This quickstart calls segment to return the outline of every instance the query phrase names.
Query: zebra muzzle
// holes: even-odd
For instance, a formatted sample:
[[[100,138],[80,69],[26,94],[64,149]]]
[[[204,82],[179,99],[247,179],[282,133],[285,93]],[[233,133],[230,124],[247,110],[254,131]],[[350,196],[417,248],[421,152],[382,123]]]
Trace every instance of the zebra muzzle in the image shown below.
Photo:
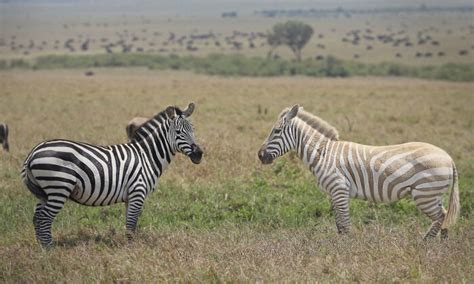
[[[258,152],[258,156],[262,164],[271,164],[273,161],[273,159],[271,155],[266,151],[262,149]]]
[[[194,164],[199,164],[201,161],[203,154],[203,152],[198,145],[194,144],[192,146],[192,152],[189,156],[189,157]]]

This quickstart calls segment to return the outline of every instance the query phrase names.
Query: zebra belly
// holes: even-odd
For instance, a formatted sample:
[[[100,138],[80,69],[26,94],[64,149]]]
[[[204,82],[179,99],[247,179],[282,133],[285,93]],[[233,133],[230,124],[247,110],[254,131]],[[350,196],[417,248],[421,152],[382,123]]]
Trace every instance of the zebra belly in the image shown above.
[[[410,195],[414,197],[418,195],[435,194],[441,194],[447,192],[452,181],[451,168],[449,167],[426,169],[425,170],[411,175],[397,176],[394,174],[387,174],[383,173],[379,175],[375,175],[373,179],[366,184],[362,182],[358,185],[353,182],[347,182],[350,189],[350,197],[380,203],[392,203]]]
[[[92,196],[91,191],[84,190],[79,184],[73,190],[71,194],[70,199],[79,204],[90,206],[106,206],[114,204],[119,203],[125,202],[126,197],[124,193],[127,191],[121,190],[107,192],[104,192],[101,198],[102,202],[98,202],[98,198],[91,198]]]
[[[374,195],[368,194],[366,193],[371,191],[369,188],[352,188],[350,192],[350,197],[353,198],[369,201],[377,203],[392,203],[411,195],[412,189],[412,188],[408,186],[402,188],[395,194],[390,198],[383,199],[383,200],[374,198]],[[364,192],[366,192],[365,196]]]

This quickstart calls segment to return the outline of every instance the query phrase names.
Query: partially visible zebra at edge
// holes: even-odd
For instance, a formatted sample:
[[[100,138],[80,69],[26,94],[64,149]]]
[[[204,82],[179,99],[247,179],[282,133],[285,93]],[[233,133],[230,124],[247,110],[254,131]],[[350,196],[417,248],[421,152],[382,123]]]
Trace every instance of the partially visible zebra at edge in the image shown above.
[[[178,152],[187,155],[195,165],[200,163],[203,153],[195,141],[193,127],[187,118],[191,115],[195,105],[191,103],[186,110],[182,111],[176,107],[169,107],[152,118],[144,124],[136,139],[129,143],[109,146],[98,146],[85,143],[62,140],[52,140],[43,142],[36,146],[29,154],[26,159],[21,173],[23,181],[29,189],[39,200],[36,206],[33,221],[35,229],[36,237],[43,247],[50,247],[52,243],[51,227],[54,219],[68,198],[83,205],[96,206],[104,206],[122,202],[126,203],[126,234],[128,239],[132,240],[145,198],[150,193],[154,191],[157,181],[171,161],[172,156]]]
[[[9,145],[8,141],[9,129],[7,124],[5,123],[0,123],[0,143],[1,143],[4,150],[8,152],[9,150]]]
[[[437,147],[426,143],[416,142],[386,146],[370,146],[344,141],[339,141],[339,135],[336,129],[320,118],[304,111],[302,107],[295,105],[282,111],[270,134],[258,152],[258,156],[263,164],[270,164],[276,158],[291,150],[295,150],[300,158],[317,178],[319,188],[329,195],[336,218],[336,226],[340,234],[350,231],[349,198],[358,198],[379,203],[383,202],[387,203],[396,201],[406,196],[412,195],[417,207],[433,221],[423,239],[436,237],[440,231],[443,239],[448,238],[448,228],[455,223],[460,211],[460,207],[457,170],[451,157],[444,151]],[[449,202],[448,212],[442,207],[442,195],[448,191],[452,187]]]

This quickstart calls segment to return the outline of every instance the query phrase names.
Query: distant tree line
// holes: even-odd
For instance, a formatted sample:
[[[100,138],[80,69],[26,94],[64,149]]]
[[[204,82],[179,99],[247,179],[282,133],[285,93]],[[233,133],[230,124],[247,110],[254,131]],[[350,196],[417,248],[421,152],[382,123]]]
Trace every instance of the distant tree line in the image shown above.
[[[353,9],[340,7],[333,9],[318,9],[314,8],[308,9],[267,9],[255,11],[254,14],[265,17],[340,17],[338,16],[350,17],[354,15],[381,14],[390,14],[413,13],[427,13],[450,12],[474,13],[474,5],[446,6],[431,6],[424,4],[417,7],[387,7],[381,8]]]
[[[410,77],[456,81],[474,81],[474,64],[458,64],[452,63],[436,66],[410,66],[393,63],[377,63],[371,64],[340,60],[330,55],[321,60],[307,59],[296,61],[281,59],[271,59],[260,57],[248,57],[241,55],[233,55],[213,54],[203,57],[170,55],[136,54],[100,54],[75,56],[67,55],[56,55],[42,56],[30,61],[22,59],[6,59],[0,60],[0,70],[21,69],[83,69],[88,70],[92,68],[107,67],[146,67],[150,69],[165,70],[188,70],[203,74],[229,76],[289,76],[300,75],[318,77],[380,76],[387,76]]]

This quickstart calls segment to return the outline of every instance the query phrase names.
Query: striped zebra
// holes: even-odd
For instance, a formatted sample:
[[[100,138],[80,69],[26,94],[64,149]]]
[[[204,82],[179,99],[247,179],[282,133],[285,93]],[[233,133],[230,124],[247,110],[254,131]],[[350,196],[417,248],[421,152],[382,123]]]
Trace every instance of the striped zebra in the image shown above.
[[[4,150],[8,152],[9,151],[9,147],[8,138],[9,132],[8,125],[4,123],[0,123],[0,143],[1,143]]]
[[[295,150],[300,158],[317,178],[318,186],[330,196],[331,202],[336,218],[336,225],[339,233],[346,233],[350,230],[349,197],[358,198],[379,203],[383,202],[387,203],[394,202],[409,195],[414,199],[416,206],[432,220],[431,226],[425,235],[425,239],[437,236],[440,230],[442,238],[447,238],[449,226],[455,223],[460,210],[457,172],[453,161],[449,155],[441,149],[429,144],[417,142],[386,146],[370,146],[344,141],[339,141],[339,135],[336,129],[321,119],[305,111],[297,105],[289,109],[283,110],[257,155],[263,164],[270,164],[273,160],[291,150]],[[447,213],[442,204],[442,195],[448,191],[452,186]]]
[[[22,178],[27,187],[39,200],[36,206],[33,221],[35,227],[36,237],[43,247],[50,247],[52,243],[51,226],[55,217],[63,207],[66,200],[70,199],[80,204],[92,206],[104,206],[122,202],[126,203],[126,234],[128,239],[132,240],[145,198],[149,193],[154,191],[157,181],[171,161],[172,156],[176,153],[182,153],[189,157],[193,163],[199,164],[203,153],[195,141],[193,128],[188,119],[194,109],[192,102],[186,110],[182,111],[176,107],[169,107],[155,116],[143,125],[136,133],[136,137],[129,143],[102,147],[85,143],[63,140],[53,140],[42,142],[33,149],[26,158],[22,171]]]

